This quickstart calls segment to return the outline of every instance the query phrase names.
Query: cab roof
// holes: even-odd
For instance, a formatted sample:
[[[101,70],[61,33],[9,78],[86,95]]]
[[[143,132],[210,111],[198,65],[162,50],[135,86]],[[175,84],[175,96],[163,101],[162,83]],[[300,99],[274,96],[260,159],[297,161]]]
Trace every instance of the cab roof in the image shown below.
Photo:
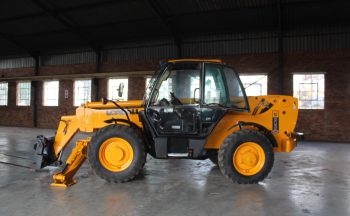
[[[172,59],[167,61],[170,63],[183,62],[204,62],[219,63],[223,63],[223,61],[219,59]]]

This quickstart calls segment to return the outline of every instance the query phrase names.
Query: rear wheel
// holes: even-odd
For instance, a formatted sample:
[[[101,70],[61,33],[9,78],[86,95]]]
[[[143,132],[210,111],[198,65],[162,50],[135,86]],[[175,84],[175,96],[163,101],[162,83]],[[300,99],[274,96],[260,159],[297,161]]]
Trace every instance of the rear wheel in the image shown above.
[[[125,182],[134,179],[140,172],[145,164],[146,154],[143,143],[138,131],[136,129],[122,125],[110,125],[99,130],[93,137],[88,147],[88,158],[90,165],[98,176],[110,182]]]
[[[219,167],[224,176],[235,182],[242,184],[250,184],[257,183],[265,179],[271,170],[274,162],[274,155],[271,143],[264,135],[257,131],[249,130],[241,130],[236,132],[235,132],[226,138],[219,151],[218,156]]]

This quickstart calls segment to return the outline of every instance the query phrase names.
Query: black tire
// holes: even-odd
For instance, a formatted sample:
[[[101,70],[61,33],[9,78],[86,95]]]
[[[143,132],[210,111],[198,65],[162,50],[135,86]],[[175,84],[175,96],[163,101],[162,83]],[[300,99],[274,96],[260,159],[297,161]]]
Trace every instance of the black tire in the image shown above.
[[[257,131],[251,130],[240,130],[229,135],[224,141],[220,148],[218,153],[218,157],[219,167],[224,176],[229,179],[236,183],[243,184],[255,184],[263,180],[267,177],[273,166],[274,160],[274,154],[271,142],[267,138],[266,136],[261,133]],[[237,148],[242,144],[247,142],[253,142],[259,145],[263,149],[265,156],[265,161],[260,171],[253,175],[243,175],[237,171],[233,163],[233,156]]]
[[[104,179],[109,182],[113,182],[120,183],[130,181],[140,174],[141,170],[142,170],[146,160],[146,154],[144,144],[138,130],[134,128],[122,125],[109,125],[97,131],[93,137],[88,147],[88,160],[91,167],[98,176]],[[107,139],[117,137],[122,138],[127,141],[128,141],[132,148],[134,153],[133,159],[131,163],[126,169],[119,172],[114,172],[107,169],[102,165],[99,159],[99,150],[101,146]]]

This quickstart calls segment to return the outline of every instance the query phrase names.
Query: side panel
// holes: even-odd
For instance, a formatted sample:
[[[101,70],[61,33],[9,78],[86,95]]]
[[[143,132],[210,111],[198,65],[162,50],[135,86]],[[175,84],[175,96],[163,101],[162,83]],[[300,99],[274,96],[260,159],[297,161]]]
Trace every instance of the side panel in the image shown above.
[[[231,112],[225,115],[221,121],[217,125],[207,139],[205,146],[206,149],[219,149],[225,138],[235,131],[240,129],[238,126],[232,127],[241,121],[246,122],[252,122],[260,125],[271,131],[276,141],[277,145],[273,150],[277,152],[289,152],[293,150],[297,142],[292,138],[292,134],[296,125],[298,113],[298,106],[297,99],[290,96],[271,95],[271,96],[248,97],[250,108],[251,106],[252,111],[248,113],[236,112]],[[270,107],[268,110],[264,109],[265,105]],[[253,110],[257,110],[255,116]]]
[[[105,104],[104,104],[101,102],[87,102],[84,106],[84,107],[94,109],[111,109],[115,108],[115,105],[113,103],[109,102]],[[125,108],[136,107],[142,107],[142,100],[130,100],[128,101],[117,101],[118,105]]]
[[[64,116],[62,117],[56,133],[54,145],[54,152],[57,159],[59,154],[65,147],[73,137],[79,130],[83,132],[92,132],[95,130],[111,124],[112,123],[105,123],[104,121],[113,119],[127,119],[125,113],[119,109],[115,109],[115,105],[109,104],[104,105],[100,102],[94,102],[90,103],[87,103],[83,106],[76,108],[76,116]],[[140,106],[141,106],[141,101],[127,101],[123,102],[119,102],[121,106],[128,106],[126,109],[129,115],[130,121],[137,125],[138,127],[142,128],[142,124],[139,119],[138,114],[139,111],[144,110]],[[136,105],[140,107],[138,107],[129,108],[129,106],[137,106]]]
[[[123,119],[128,120],[125,114],[122,110],[117,108],[113,103],[104,104],[100,102],[90,102],[81,107],[77,108],[76,115],[78,120],[79,130],[85,132],[92,132],[95,130],[111,124],[112,123],[105,123],[106,120],[117,119]],[[138,127],[142,128],[142,124],[139,119],[138,113],[144,109],[141,106],[142,101],[137,100],[133,101],[121,101],[117,103],[127,111],[129,115],[130,121],[137,125]],[[120,124],[126,124],[121,122],[120,122]]]

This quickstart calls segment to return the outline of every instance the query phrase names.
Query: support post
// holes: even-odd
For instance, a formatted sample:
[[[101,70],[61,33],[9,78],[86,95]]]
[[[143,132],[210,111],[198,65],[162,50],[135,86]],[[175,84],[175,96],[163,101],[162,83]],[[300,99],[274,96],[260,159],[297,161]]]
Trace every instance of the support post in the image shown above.
[[[32,101],[31,99],[32,107],[32,125],[33,127],[37,127],[37,119],[38,107],[38,81],[33,81],[31,82],[32,86]],[[39,72],[40,63],[39,60],[40,60],[38,55],[37,54],[34,58],[35,62],[34,72],[34,76],[38,76]]]
[[[161,11],[159,8],[159,7],[154,1],[150,0],[144,0],[144,2],[148,5],[151,10],[156,16],[160,22],[164,29],[164,30],[168,32],[174,40],[175,41],[176,49],[176,54],[177,58],[181,58],[182,56],[182,43],[181,38],[179,33],[176,33],[175,28],[173,28],[171,23],[169,23],[168,19],[167,19],[163,16]]]
[[[177,51],[177,57],[178,59],[182,58],[182,42],[180,38],[176,38],[175,40]]]
[[[283,32],[282,15],[282,9],[281,0],[277,0],[277,4],[278,24],[278,68],[278,88],[279,94],[284,94],[284,50]]]
[[[95,90],[95,94],[94,101],[98,101],[100,98],[100,92],[99,79],[97,78],[93,78],[93,83]],[[95,62],[96,66],[96,73],[100,73],[101,69],[101,64],[102,60],[101,55],[101,51],[99,50],[95,52],[96,54],[96,58]]]

